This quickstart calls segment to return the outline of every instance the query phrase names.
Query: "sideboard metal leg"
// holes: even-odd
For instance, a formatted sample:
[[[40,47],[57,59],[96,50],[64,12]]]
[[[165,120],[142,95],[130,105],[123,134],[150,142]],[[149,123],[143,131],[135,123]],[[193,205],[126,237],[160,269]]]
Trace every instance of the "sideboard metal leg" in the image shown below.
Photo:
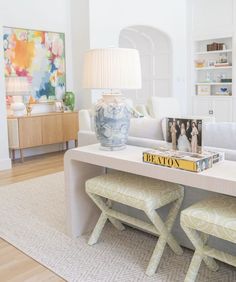
[[[14,162],[15,158],[15,149],[12,149],[11,151],[12,155],[12,159]]]
[[[20,149],[20,154],[21,162],[23,163],[24,162],[24,158],[23,149]]]

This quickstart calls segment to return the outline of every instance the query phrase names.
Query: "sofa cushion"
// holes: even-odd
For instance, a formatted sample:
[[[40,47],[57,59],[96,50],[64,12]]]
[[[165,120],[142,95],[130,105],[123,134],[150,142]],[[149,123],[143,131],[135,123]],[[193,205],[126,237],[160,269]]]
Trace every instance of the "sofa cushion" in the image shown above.
[[[163,134],[161,129],[158,125],[158,120],[152,118],[148,118],[145,117],[141,118],[132,118],[130,122],[129,136],[137,137],[146,138],[150,139],[163,140]]]
[[[179,105],[178,100],[172,97],[151,97],[148,103],[149,103],[149,110],[152,117],[160,120],[165,117],[176,117],[181,116],[180,108]]]
[[[236,150],[236,123],[232,122],[217,122],[215,123],[207,123],[204,125],[203,132],[203,140],[204,146],[208,146],[220,148],[223,148],[231,150]]]

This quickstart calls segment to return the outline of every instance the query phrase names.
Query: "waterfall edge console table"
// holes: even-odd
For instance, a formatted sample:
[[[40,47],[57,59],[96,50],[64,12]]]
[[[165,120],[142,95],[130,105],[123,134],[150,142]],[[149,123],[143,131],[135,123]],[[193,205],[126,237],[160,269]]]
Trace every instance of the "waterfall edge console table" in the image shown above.
[[[218,163],[209,169],[199,173],[190,172],[182,170],[148,164],[142,162],[142,152],[148,148],[132,146],[127,146],[123,151],[103,151],[99,149],[99,144],[96,144],[68,150],[65,154],[64,160],[65,178],[66,199],[67,221],[68,232],[71,236],[76,237],[92,230],[96,223],[100,212],[85,192],[85,183],[87,179],[103,174],[107,168],[123,171],[157,179],[180,184],[186,186],[186,192],[189,187],[199,188],[199,194],[204,190],[228,195],[236,197],[236,162],[226,160]]]

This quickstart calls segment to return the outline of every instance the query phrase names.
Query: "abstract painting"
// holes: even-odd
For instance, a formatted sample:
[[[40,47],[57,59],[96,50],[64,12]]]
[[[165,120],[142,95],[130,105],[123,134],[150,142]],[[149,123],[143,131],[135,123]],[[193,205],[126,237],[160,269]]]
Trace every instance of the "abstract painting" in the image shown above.
[[[4,27],[3,34],[5,68],[5,76],[20,76],[27,77],[32,89],[32,96],[37,100],[41,101],[56,100],[54,99],[60,100],[65,92],[65,83],[66,79],[65,64],[65,42],[63,33],[31,30],[18,28]]]

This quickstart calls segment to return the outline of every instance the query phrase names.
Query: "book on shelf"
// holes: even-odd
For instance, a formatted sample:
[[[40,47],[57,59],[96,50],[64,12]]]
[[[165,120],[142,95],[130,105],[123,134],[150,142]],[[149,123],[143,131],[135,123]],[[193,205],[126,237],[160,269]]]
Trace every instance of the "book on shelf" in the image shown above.
[[[217,67],[225,67],[232,66],[228,63],[215,63],[214,66]]]
[[[224,154],[217,152],[213,152],[207,151],[201,154],[186,152],[176,151],[160,148],[153,150],[148,150],[143,152],[143,162],[155,165],[165,166],[166,167],[180,169],[192,172],[200,172],[212,167],[213,164],[218,162],[224,159]]]

